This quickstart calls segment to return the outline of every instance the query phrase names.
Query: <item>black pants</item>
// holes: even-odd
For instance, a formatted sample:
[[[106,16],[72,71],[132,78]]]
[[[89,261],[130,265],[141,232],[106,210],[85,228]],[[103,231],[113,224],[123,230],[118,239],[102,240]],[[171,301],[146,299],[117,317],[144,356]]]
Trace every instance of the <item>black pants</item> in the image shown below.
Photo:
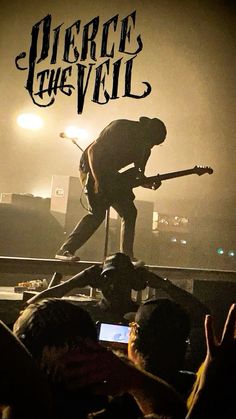
[[[80,220],[65,242],[62,247],[63,250],[68,250],[73,253],[83,245],[94,233],[105,219],[106,211],[111,205],[115,209],[121,218],[121,228],[120,251],[130,256],[131,260],[133,257],[133,249],[135,230],[135,226],[137,215],[137,210],[133,202],[135,197],[132,191],[128,191],[130,192],[121,194],[111,201],[105,200],[98,196],[93,195],[89,200],[91,211]]]

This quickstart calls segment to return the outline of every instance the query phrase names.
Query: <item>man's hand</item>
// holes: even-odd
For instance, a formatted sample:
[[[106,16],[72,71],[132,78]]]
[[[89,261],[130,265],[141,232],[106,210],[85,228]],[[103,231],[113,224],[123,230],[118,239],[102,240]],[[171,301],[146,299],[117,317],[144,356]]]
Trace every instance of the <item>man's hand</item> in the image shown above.
[[[209,384],[212,379],[212,384],[216,385],[216,379],[218,383],[217,386],[218,388],[220,383],[224,387],[223,379],[228,377],[227,381],[229,381],[230,375],[233,371],[236,372],[236,340],[235,336],[236,320],[236,304],[233,304],[230,308],[224,327],[221,339],[216,340],[212,317],[209,315],[206,316],[205,325],[205,330],[207,349],[207,355],[204,363],[205,367],[203,372],[201,385]]]
[[[155,181],[155,182],[148,183],[150,182],[148,182],[148,178],[145,179],[147,179],[147,183],[143,183],[145,184],[141,185],[145,188],[152,189],[152,190],[156,190],[160,187],[162,183],[160,179],[159,178],[158,176]]]
[[[106,395],[114,395],[129,392],[135,399],[144,414],[155,413],[166,416],[170,416],[174,418],[181,418],[185,417],[186,409],[185,404],[179,395],[175,390],[166,383],[158,378],[146,372],[136,368],[127,358],[118,356],[111,351],[101,346],[97,343],[85,339],[78,348],[63,355],[59,361],[60,367],[60,372],[68,388],[74,391],[78,391],[83,388],[90,388],[94,393]]]
[[[157,189],[161,186],[162,182],[158,179],[158,180],[152,183],[151,188],[152,190],[156,190]]]
[[[88,387],[92,388],[95,393],[100,394],[115,395],[129,390],[133,383],[131,371],[136,372],[136,367],[129,365],[131,363],[125,358],[122,359],[114,354],[111,350],[106,349],[97,343],[87,339],[80,343],[78,348],[62,356],[60,362],[62,375],[63,375],[68,387],[74,391]],[[120,374],[116,374],[118,370]]]

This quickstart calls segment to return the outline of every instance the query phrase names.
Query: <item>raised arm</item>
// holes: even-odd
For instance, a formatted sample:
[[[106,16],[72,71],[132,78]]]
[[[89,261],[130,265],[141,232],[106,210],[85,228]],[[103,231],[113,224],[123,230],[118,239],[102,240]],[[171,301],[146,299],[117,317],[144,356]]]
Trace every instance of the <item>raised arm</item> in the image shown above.
[[[92,265],[92,266],[80,272],[68,280],[63,282],[62,283],[47,289],[39,293],[27,301],[27,304],[31,304],[36,302],[44,298],[56,297],[58,298],[62,297],[75,288],[81,288],[87,286],[95,287],[99,287],[99,282],[101,271],[101,267],[97,265]]]
[[[236,339],[235,335],[236,325],[236,304],[232,304],[227,317],[221,339],[216,340],[212,317],[208,315],[205,320],[205,334],[206,338],[207,352],[205,360],[198,371],[197,378],[194,388],[188,400],[189,411],[186,419],[197,419],[201,418],[212,419],[232,418],[236,416],[235,401],[236,377]]]
[[[66,384],[75,391],[80,389],[90,387],[96,394],[117,395],[127,392],[133,396],[144,415],[154,413],[168,417],[183,419],[186,413],[186,406],[180,395],[170,386],[162,380],[142,370],[136,368],[133,363],[123,356],[118,356],[111,351],[93,342],[87,342],[83,351],[81,348],[65,355],[61,360],[61,365]]]
[[[167,278],[163,278],[152,272],[148,270],[147,279],[147,285],[153,288],[159,288],[164,290],[170,297],[184,308],[188,313],[190,317],[192,326],[197,326],[202,325],[205,317],[205,315],[209,313],[209,309],[193,295],[187,291],[179,287],[174,284],[169,280]]]

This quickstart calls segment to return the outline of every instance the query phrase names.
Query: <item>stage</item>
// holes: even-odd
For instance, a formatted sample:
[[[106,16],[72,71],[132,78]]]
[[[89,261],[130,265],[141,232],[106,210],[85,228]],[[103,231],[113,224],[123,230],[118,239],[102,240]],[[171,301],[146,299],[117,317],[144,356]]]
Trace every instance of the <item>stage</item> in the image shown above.
[[[85,261],[73,262],[75,263],[61,261],[54,259],[27,258],[19,257],[12,257],[0,256],[0,273],[5,274],[15,274],[52,275],[57,272],[64,276],[68,277],[72,276],[94,264],[100,264],[103,262],[95,261]],[[148,265],[146,267],[162,277],[166,277],[169,279],[174,281],[180,279],[207,280],[236,281],[236,272],[231,270],[202,269],[196,268],[190,268]]]

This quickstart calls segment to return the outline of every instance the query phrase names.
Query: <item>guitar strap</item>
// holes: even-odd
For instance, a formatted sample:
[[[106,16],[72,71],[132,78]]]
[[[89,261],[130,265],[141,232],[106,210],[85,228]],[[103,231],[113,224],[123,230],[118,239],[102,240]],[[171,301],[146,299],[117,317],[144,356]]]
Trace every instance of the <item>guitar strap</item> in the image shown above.
[[[88,173],[89,171],[89,166],[88,157],[87,150],[88,152],[88,147],[87,147],[82,154],[80,159],[79,170],[85,173]]]

